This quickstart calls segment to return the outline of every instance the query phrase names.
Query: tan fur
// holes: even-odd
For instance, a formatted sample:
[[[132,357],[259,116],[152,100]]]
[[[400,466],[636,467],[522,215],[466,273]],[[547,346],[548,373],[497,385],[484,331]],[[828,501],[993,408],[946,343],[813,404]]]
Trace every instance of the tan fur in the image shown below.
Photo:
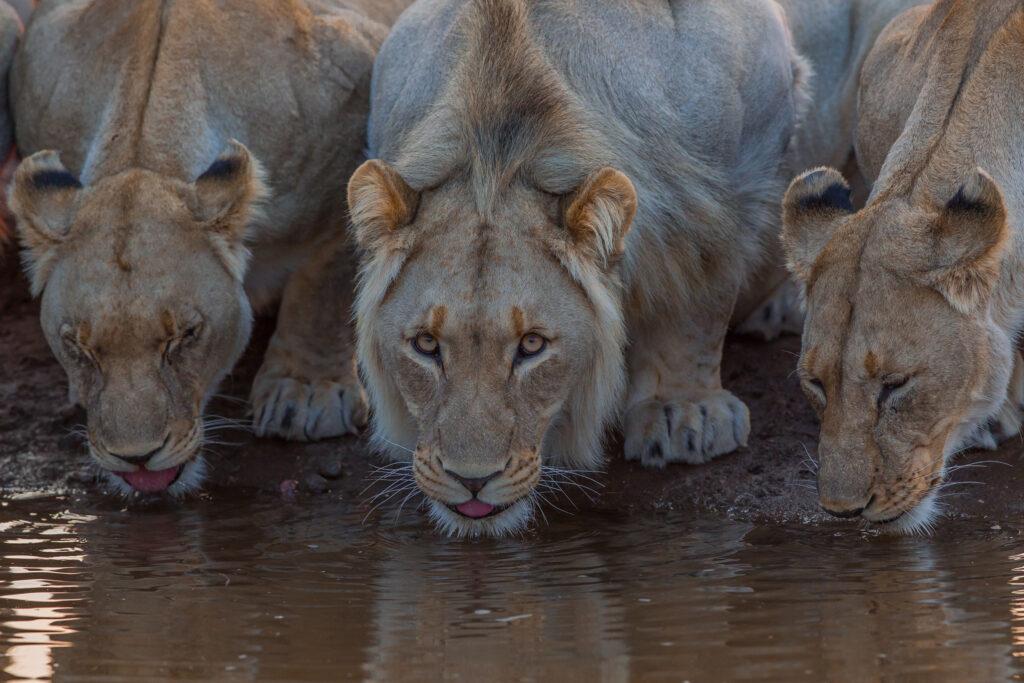
[[[1024,58],[1024,3],[1014,0],[977,3],[966,0],[942,0],[899,16],[886,30],[866,62],[861,85],[861,111],[857,142],[862,168],[874,186],[866,208],[854,214],[822,196],[840,197],[845,181],[837,171],[817,168],[794,181],[784,201],[784,241],[791,270],[807,288],[808,313],[800,369],[808,397],[821,414],[819,490],[823,507],[839,513],[856,512],[897,532],[929,529],[948,456],[971,444],[989,445],[1020,430],[1020,355],[1013,346],[1024,320],[1024,289],[1018,277],[1024,256],[1024,189],[1019,170],[1024,167],[1024,78],[1019,66]]]
[[[72,398],[86,406],[92,454],[109,470],[163,469],[186,463],[190,486],[199,480],[194,464],[204,435],[203,407],[247,344],[254,308],[281,300],[278,324],[251,392],[256,433],[302,440],[318,439],[356,431],[365,419],[365,406],[352,361],[347,309],[352,270],[342,227],[346,208],[340,186],[361,159],[372,61],[389,23],[406,3],[399,0],[47,0],[36,9],[11,75],[19,147],[24,157],[10,195],[35,293],[42,296],[42,325],[53,350],[68,372]]]

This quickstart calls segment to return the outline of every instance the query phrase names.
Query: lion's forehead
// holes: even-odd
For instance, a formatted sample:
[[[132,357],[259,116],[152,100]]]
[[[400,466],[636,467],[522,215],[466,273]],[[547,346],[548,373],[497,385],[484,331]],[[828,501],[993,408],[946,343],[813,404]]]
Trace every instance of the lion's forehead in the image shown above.
[[[404,268],[389,303],[400,311],[400,317],[440,330],[452,330],[467,326],[525,333],[532,324],[585,324],[590,315],[585,297],[566,272],[541,249],[525,240],[518,241],[496,236],[492,239],[481,238],[474,243],[445,245],[441,242],[425,245],[414,261]]]

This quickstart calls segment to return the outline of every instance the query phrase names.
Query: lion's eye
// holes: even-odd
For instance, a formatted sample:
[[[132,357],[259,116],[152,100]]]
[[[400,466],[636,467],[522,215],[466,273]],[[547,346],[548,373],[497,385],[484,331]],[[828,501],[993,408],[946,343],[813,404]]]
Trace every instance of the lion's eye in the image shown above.
[[[890,378],[885,380],[879,393],[877,401],[877,405],[880,410],[894,392],[906,385],[909,380],[909,377]]]
[[[520,341],[518,352],[519,358],[526,358],[538,355],[545,350],[548,341],[543,337],[534,333],[524,335]]]
[[[412,344],[414,349],[423,356],[436,357],[439,352],[439,342],[434,336],[426,333],[421,333],[414,338]]]
[[[70,358],[79,363],[90,361],[89,355],[85,349],[73,338],[65,335],[62,339],[67,353]]]
[[[169,340],[164,343],[163,359],[165,363],[172,364],[177,356],[180,352],[193,346],[199,339],[203,330],[202,322],[198,322],[187,327],[177,336]]]
[[[812,392],[823,402],[826,400],[826,392],[824,384],[819,378],[812,377],[805,379],[805,383],[810,387]]]

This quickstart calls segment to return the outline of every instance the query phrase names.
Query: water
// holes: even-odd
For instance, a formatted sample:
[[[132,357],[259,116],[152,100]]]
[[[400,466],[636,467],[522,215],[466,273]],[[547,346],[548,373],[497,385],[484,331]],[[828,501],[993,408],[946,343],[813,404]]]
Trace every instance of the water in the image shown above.
[[[764,528],[712,518],[585,515],[559,517],[539,532],[514,541],[468,543],[438,539],[416,514],[363,520],[364,510],[327,500],[289,504],[268,498],[206,501],[123,510],[112,500],[48,498],[6,501],[0,509],[0,667],[9,679],[116,680],[318,680],[616,681],[629,680],[1024,680],[1024,540],[1014,531],[959,532],[947,525],[947,540],[882,540],[845,528]]]

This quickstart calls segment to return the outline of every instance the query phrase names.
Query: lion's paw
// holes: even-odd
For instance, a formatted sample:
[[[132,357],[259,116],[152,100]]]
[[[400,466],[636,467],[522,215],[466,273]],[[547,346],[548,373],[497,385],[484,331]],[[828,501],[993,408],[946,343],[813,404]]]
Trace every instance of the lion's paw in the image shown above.
[[[625,420],[625,455],[627,460],[640,460],[645,467],[662,468],[673,462],[700,464],[747,445],[750,429],[749,409],[729,391],[718,390],[696,397],[664,400],[654,399],[637,404],[627,412]]]
[[[1001,444],[1021,434],[1022,430],[1022,413],[1020,408],[1008,401],[997,414],[984,423],[977,425],[960,446],[958,450],[980,449],[985,450],[997,450]]]
[[[788,279],[742,323],[735,329],[738,334],[758,336],[770,341],[784,334],[800,335],[802,333],[805,314],[803,309],[799,287]]]
[[[254,433],[259,437],[276,436],[295,441],[314,441],[349,434],[357,434],[366,423],[367,409],[362,390],[357,381],[346,383],[322,380],[311,382],[300,381],[289,377],[267,373],[261,371],[254,382],[251,397]]]

